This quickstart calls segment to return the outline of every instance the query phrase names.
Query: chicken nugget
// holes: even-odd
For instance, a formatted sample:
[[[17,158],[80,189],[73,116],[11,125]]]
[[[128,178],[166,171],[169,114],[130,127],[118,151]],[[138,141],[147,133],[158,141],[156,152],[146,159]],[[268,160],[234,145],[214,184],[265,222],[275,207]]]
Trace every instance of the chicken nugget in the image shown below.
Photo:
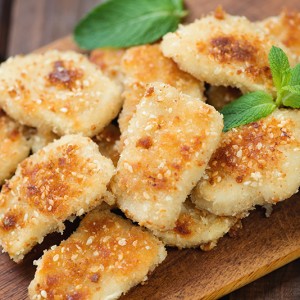
[[[30,251],[35,244],[42,242],[45,235],[54,231],[64,229],[63,222],[77,215],[81,215],[102,203],[101,197],[105,194],[107,185],[115,171],[112,162],[100,154],[97,145],[88,138],[77,135],[69,135],[55,141],[23,161],[18,167],[16,173],[2,188],[0,196],[0,243],[4,251],[8,253],[13,260],[17,262],[23,259],[24,255]]]
[[[119,160],[116,174],[111,183],[111,187],[117,198],[118,205],[124,213],[138,223],[151,229],[164,230],[173,228],[181,210],[181,205],[201,177],[212,154],[218,145],[223,125],[222,116],[211,106],[207,105],[198,99],[182,93],[170,85],[159,83],[152,83],[148,88],[144,97],[137,107],[137,111],[131,120],[128,130],[128,135],[124,142],[124,147]]]
[[[223,12],[219,12],[198,20],[188,25],[180,26],[176,32],[165,35],[161,44],[161,48],[164,55],[174,60],[181,69],[191,74],[200,80],[207,82],[213,85],[233,86],[240,89],[244,92],[260,90],[275,93],[275,89],[273,85],[271,72],[269,66],[268,55],[272,45],[282,48],[288,55],[292,66],[297,62],[296,56],[289,51],[285,46],[271,36],[260,26],[243,17],[229,15]]]
[[[144,95],[147,84],[154,82],[160,82],[168,84],[193,97],[204,99],[203,94],[204,86],[202,82],[200,82],[190,75],[180,70],[177,66],[171,59],[164,57],[158,44],[153,45],[146,45],[135,47],[128,49],[123,57],[122,64],[122,69],[126,79],[125,84],[125,89],[123,95],[124,99],[124,103],[122,111],[119,117],[119,122],[121,133],[123,134],[127,128],[129,122],[136,110],[136,107]]]
[[[88,136],[93,136],[102,130],[118,113],[122,105],[121,92],[119,87],[109,79],[92,63],[84,55],[70,51],[66,52],[60,52],[52,50],[41,54],[31,54],[24,56],[18,56],[9,59],[0,66],[0,104],[8,115],[26,125],[53,132],[59,135],[78,133]]]
[[[88,214],[81,222],[79,228],[66,240],[62,242],[59,246],[47,251],[39,261],[35,277],[29,287],[29,296],[30,300],[47,299],[71,299],[92,300],[117,299],[132,287],[147,279],[147,274],[165,259],[167,253],[162,243],[151,234],[125,220],[106,210],[100,210],[96,209]]]
[[[166,245],[173,246],[180,248],[202,247],[207,250],[207,248],[210,250],[216,246],[219,239],[227,233],[238,221],[238,219],[231,217],[227,217],[217,216],[206,211],[197,209],[188,199],[183,203],[179,217],[176,222],[175,226],[172,230],[164,231],[153,231],[154,235],[161,239]]]
[[[248,214],[248,211],[256,205],[275,204],[290,197],[297,192],[300,184],[300,146],[300,110],[277,109],[269,116],[253,123],[233,129],[223,134],[220,145],[211,158],[206,173],[193,191],[191,198],[199,209],[205,209],[216,215],[235,216],[241,217]]]

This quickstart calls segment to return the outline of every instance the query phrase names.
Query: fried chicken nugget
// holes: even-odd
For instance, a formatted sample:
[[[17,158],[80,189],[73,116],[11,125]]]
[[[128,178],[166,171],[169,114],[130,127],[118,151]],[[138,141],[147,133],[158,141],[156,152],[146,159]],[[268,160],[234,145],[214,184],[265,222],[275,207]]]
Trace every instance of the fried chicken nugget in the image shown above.
[[[18,56],[9,59],[0,66],[0,104],[8,115],[26,125],[54,132],[59,135],[74,133],[81,133],[87,136],[93,136],[102,130],[118,113],[122,105],[121,92],[119,87],[105,76],[100,70],[83,55],[75,52],[60,52],[52,50],[42,54],[30,54],[26,56]]]
[[[275,89],[273,85],[271,73],[268,61],[268,53],[272,46],[275,45],[283,49],[288,55],[292,65],[296,63],[296,57],[282,44],[273,38],[260,26],[251,22],[244,17],[232,16],[223,12],[219,12],[198,20],[191,24],[179,27],[176,32],[165,35],[161,44],[161,48],[164,55],[173,59],[181,69],[191,74],[200,80],[207,82],[213,85],[231,86],[241,89],[243,92],[261,90],[274,93]]]
[[[173,229],[166,231],[153,231],[154,235],[161,239],[166,245],[173,246],[180,248],[186,248],[197,247],[199,246],[206,250],[208,245],[209,251],[217,245],[217,241],[229,231],[238,221],[238,219],[231,217],[227,217],[217,216],[206,211],[197,209],[188,199],[187,201],[183,203],[179,217]]]
[[[258,23],[261,25],[276,39],[282,43],[294,53],[300,56],[300,14],[299,12],[284,10],[279,16],[271,17],[266,19]]]
[[[165,259],[167,253],[162,243],[151,234],[123,219],[106,210],[101,211],[97,209],[88,214],[81,222],[79,228],[66,240],[57,247],[46,252],[38,263],[38,267],[34,278],[29,287],[29,296],[30,300],[47,299],[71,299],[92,300],[117,299],[132,287],[147,279],[147,274]]]
[[[255,205],[274,204],[290,197],[297,192],[300,184],[300,146],[300,110],[293,110],[281,109],[275,111],[269,116],[256,122],[234,129],[223,134],[221,142],[218,148],[211,158],[206,174],[193,191],[191,198],[198,208],[207,210],[216,215],[239,216],[247,214]]]
[[[0,174],[0,184],[3,184],[4,180],[9,178],[13,174],[17,167],[17,165],[29,155],[30,148],[30,144],[25,135],[24,134],[24,128],[19,124],[10,118],[0,109],[0,167],[1,165]]]
[[[123,57],[122,64],[122,69],[126,79],[125,82],[125,89],[123,94],[124,100],[123,109],[119,117],[119,122],[121,133],[125,132],[128,126],[129,122],[136,110],[137,105],[143,97],[146,90],[146,85],[153,82],[160,82],[168,84],[193,97],[204,99],[203,94],[204,86],[202,82],[200,82],[190,75],[180,70],[177,66],[171,59],[164,57],[158,44],[153,45],[146,45],[135,47],[128,49]]]
[[[64,229],[63,222],[75,215],[81,215],[97,206],[102,202],[101,197],[106,191],[106,187],[115,171],[112,162],[100,154],[97,145],[88,138],[77,135],[65,136],[49,145],[23,161],[18,167],[16,173],[11,180],[6,182],[2,189],[0,196],[0,244],[16,263],[23,259],[24,255],[30,251],[35,244],[42,242],[44,236],[51,232]]]
[[[125,52],[125,50],[124,49],[102,48],[100,49],[96,49],[91,52],[90,56],[90,60],[98,66],[104,74],[120,86],[123,87],[124,75],[121,68],[121,64],[122,58]]]
[[[182,93],[169,85],[160,83],[152,83],[148,88],[144,97],[137,107],[137,112],[131,120],[128,130],[128,135],[124,142],[124,147],[117,168],[117,172],[111,183],[111,187],[118,200],[118,204],[122,211],[130,218],[151,229],[164,230],[173,228],[181,210],[181,206],[203,173],[212,153],[217,147],[223,126],[222,117],[214,108],[197,99]]]

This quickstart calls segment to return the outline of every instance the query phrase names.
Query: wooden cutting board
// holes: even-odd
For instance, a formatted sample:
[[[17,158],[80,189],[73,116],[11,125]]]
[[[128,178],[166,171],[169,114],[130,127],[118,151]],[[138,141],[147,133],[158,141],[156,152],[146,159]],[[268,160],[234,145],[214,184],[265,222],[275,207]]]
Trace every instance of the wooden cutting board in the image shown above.
[[[243,228],[235,238],[225,237],[220,240],[217,248],[209,252],[203,252],[197,249],[191,250],[181,250],[169,249],[167,258],[162,265],[157,268],[145,285],[136,287],[121,299],[141,300],[146,299],[152,300],[171,299],[214,299],[222,296],[274,270],[287,263],[300,257],[300,196],[299,194],[286,201],[277,205],[270,218],[265,218],[263,210],[254,211],[250,216],[243,221]],[[0,300],[8,299],[15,300],[27,299],[27,286],[34,276],[35,268],[32,264],[33,260],[40,257],[43,250],[67,237],[74,228],[74,224],[69,224],[68,229],[64,235],[54,234],[47,237],[42,245],[37,246],[25,259],[23,263],[18,265],[9,260],[7,254],[0,254]],[[243,4],[249,16],[257,18],[263,7],[253,5],[253,1],[243,1],[237,6],[227,8],[233,13],[243,12]],[[195,1],[189,0],[188,5],[191,11],[190,20],[214,7],[216,3],[201,1],[202,7]],[[69,36],[47,46],[42,49],[78,50],[73,43]],[[273,13],[278,13],[278,9],[281,5],[282,1],[272,1]],[[225,6],[234,1],[224,1]],[[265,14],[268,9],[265,4]]]

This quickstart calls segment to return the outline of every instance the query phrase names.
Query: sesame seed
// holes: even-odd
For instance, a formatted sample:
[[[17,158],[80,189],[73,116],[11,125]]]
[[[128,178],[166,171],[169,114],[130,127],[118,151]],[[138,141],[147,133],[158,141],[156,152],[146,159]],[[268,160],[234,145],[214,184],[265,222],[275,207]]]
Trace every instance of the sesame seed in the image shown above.
[[[53,257],[53,261],[56,262],[59,258],[59,254],[57,254]]]
[[[71,260],[74,261],[77,259],[78,255],[79,254],[75,254],[71,256]]]
[[[241,149],[237,152],[236,156],[239,158],[243,157],[242,156],[242,150]]]
[[[89,237],[86,243],[86,245],[88,245],[92,244],[93,240],[93,237]]]
[[[261,142],[259,142],[256,147],[259,151],[262,147],[263,146]]]
[[[63,107],[59,110],[64,113],[68,112],[68,109],[65,107]]]
[[[47,292],[44,290],[42,290],[41,293],[40,293],[43,298],[47,298]]]
[[[119,240],[118,243],[120,246],[125,246],[127,244],[126,239],[123,238]]]
[[[143,192],[143,195],[145,199],[150,199],[150,197],[148,193],[147,192]]]

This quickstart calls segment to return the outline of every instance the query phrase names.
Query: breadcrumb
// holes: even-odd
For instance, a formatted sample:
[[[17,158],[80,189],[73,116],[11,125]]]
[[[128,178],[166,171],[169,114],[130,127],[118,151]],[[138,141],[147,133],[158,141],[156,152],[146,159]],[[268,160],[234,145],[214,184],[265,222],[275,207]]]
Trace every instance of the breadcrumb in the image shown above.
[[[162,243],[148,232],[139,227],[132,225],[130,221],[121,218],[106,210],[101,211],[97,209],[88,214],[81,222],[79,228],[66,240],[53,250],[47,251],[39,261],[35,277],[29,287],[29,298],[33,300],[42,299],[46,295],[48,300],[61,299],[78,299],[83,300],[116,299],[126,292],[132,287],[147,279],[147,274],[165,259],[167,253]]]
[[[300,184],[300,179],[298,175],[300,171],[300,110],[278,109],[269,116],[256,122],[237,128],[223,134],[221,142],[211,159],[205,175],[194,190],[192,194],[192,200],[199,209],[205,209],[216,215],[237,216],[245,214],[256,205],[275,204],[290,197],[297,192]]]
[[[60,52],[52,50],[41,54],[31,54],[24,56],[17,56],[9,59],[0,66],[0,104],[8,115],[26,125],[38,128],[61,135],[76,133],[81,133],[87,136],[93,136],[102,130],[118,113],[121,108],[122,102],[120,88],[110,80],[93,64],[83,55],[75,52]]]
[[[17,262],[23,259],[24,255],[30,251],[35,244],[42,242],[44,236],[51,232],[64,229],[63,222],[75,215],[80,215],[94,208],[102,202],[101,196],[105,194],[107,185],[115,171],[112,162],[100,154],[96,145],[90,139],[77,135],[68,135],[50,144],[25,160],[18,167],[16,173],[2,188],[0,196],[0,242],[4,251],[8,253],[13,260]]]
[[[272,46],[275,45],[283,49],[289,57],[291,65],[294,65],[297,61],[296,56],[291,53],[285,46],[271,36],[260,26],[251,22],[244,17],[233,16],[223,13],[222,17],[218,14],[210,15],[185,26],[180,26],[178,30],[174,33],[169,33],[163,37],[161,48],[164,55],[174,60],[181,69],[191,74],[200,80],[207,82],[213,85],[233,86],[240,89],[244,92],[260,90],[275,93],[268,61],[268,53]]]
[[[30,148],[30,144],[25,135],[23,126],[22,126],[10,118],[0,109],[0,167],[0,184],[3,184],[4,180],[9,178],[13,174],[17,167],[17,165],[29,155]]]
[[[186,200],[182,205],[181,211],[179,217],[176,222],[175,226],[172,230],[164,231],[153,231],[153,233],[163,241],[166,245],[181,248],[188,248],[201,246],[209,244],[215,246],[217,245],[217,241],[229,231],[238,221],[238,219],[231,217],[225,217],[217,216],[206,211],[195,208],[195,205],[190,202],[190,200]]]
[[[152,83],[148,88],[144,97],[137,107],[137,111],[131,120],[128,130],[128,136],[124,143],[124,147],[118,163],[116,176],[112,180],[111,187],[117,198],[118,205],[125,214],[141,225],[155,230],[164,230],[173,228],[181,210],[181,205],[202,175],[211,155],[216,148],[218,144],[223,126],[222,117],[213,107],[205,104],[197,99],[182,93],[169,85],[158,83]]]
[[[270,33],[274,38],[282,43],[294,53],[300,57],[300,12],[284,10],[280,15],[268,18],[258,23],[260,25]]]
[[[124,99],[124,103],[122,111],[119,117],[119,124],[122,135],[127,129],[129,122],[136,110],[137,105],[145,94],[147,84],[154,82],[160,82],[168,84],[176,88],[180,91],[194,97],[200,98],[204,100],[203,94],[204,86],[202,82],[200,82],[190,75],[178,69],[177,65],[170,59],[163,56],[163,55],[158,44],[153,45],[146,45],[135,47],[128,49],[123,57],[122,64],[122,69],[126,79],[124,88],[125,88],[123,95]]]

